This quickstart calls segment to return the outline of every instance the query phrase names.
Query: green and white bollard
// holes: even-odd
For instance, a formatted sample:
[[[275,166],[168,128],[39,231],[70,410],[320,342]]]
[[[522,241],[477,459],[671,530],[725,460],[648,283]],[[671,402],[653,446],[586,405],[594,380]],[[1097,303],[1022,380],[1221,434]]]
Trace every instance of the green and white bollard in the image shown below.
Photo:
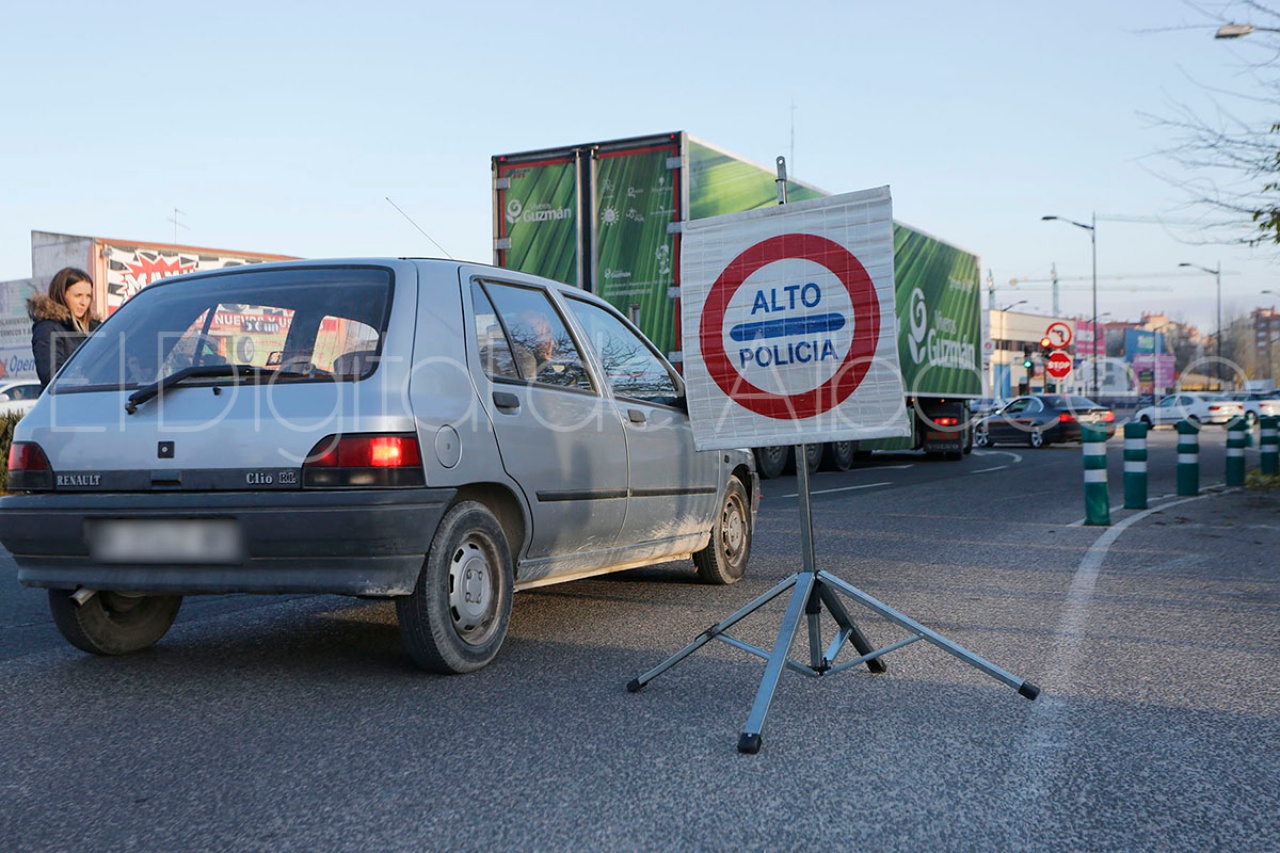
[[[1280,474],[1280,417],[1272,416],[1260,417],[1260,432],[1261,472],[1265,475],[1273,475]]]
[[[1084,483],[1086,518],[1086,525],[1106,526],[1111,524],[1110,518],[1109,495],[1107,477],[1107,450],[1106,445],[1107,435],[1104,429],[1081,424],[1084,474]]]
[[[1200,427],[1197,423],[1182,419],[1175,425],[1178,434],[1176,480],[1177,484],[1177,496],[1195,496],[1199,494],[1199,437]]]
[[[1227,433],[1226,466],[1226,486],[1231,487],[1243,486],[1245,482],[1245,450],[1248,426],[1242,418],[1229,423]]]
[[[1129,509],[1145,509],[1148,505],[1148,479],[1147,424],[1140,422],[1124,424],[1124,508]]]

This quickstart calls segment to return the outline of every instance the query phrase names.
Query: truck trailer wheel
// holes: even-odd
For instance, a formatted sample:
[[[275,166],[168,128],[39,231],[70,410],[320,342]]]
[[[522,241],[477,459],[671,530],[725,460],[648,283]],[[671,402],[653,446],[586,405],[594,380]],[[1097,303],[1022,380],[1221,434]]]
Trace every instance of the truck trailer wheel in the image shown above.
[[[757,466],[757,471],[762,479],[773,479],[781,476],[786,469],[793,449],[787,446],[754,448]]]
[[[830,470],[841,471],[846,471],[852,468],[855,460],[856,442],[850,441],[837,441],[824,444],[823,467]]]
[[[63,589],[49,589],[48,594],[50,609],[58,630],[67,641],[80,650],[97,655],[124,655],[150,647],[163,637],[174,621],[182,603],[180,595],[147,595],[100,591],[93,594],[81,605],[72,597],[76,591]]]

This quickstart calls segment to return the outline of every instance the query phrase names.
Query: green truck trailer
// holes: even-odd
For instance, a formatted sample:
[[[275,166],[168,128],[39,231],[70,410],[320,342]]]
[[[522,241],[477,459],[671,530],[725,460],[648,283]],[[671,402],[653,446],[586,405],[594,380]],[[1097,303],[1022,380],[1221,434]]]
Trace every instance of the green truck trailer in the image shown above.
[[[494,264],[570,283],[604,297],[627,316],[680,368],[682,364],[679,301],[681,236],[684,222],[778,204],[774,172],[680,131],[672,133],[493,156]],[[908,438],[810,446],[809,467],[849,468],[857,457],[876,449],[919,449],[939,458],[960,459],[971,446],[967,399],[982,396],[979,257],[895,221],[894,228],[899,355],[913,430]],[[762,476],[776,476],[789,464],[790,447],[756,450]],[[829,193],[800,181],[787,180],[787,201],[819,198]]]

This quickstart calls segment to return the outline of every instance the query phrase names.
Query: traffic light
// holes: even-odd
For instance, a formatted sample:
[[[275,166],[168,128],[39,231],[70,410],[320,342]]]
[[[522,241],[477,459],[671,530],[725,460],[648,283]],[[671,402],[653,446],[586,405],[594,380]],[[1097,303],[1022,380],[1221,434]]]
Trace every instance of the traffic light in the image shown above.
[[[1041,355],[1046,358],[1051,355],[1054,351],[1053,341],[1050,337],[1046,336],[1041,339],[1039,344]]]
[[[1034,367],[1034,363],[1031,352],[1031,347],[1027,346],[1023,346],[1023,353],[1024,356],[1022,364],[1027,371],[1031,371]]]

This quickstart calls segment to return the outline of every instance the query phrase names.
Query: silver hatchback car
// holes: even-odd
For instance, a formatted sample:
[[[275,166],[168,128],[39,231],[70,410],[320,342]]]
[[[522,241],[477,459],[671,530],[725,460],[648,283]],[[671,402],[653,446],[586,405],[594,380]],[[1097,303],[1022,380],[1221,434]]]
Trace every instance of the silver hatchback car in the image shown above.
[[[394,599],[405,648],[418,667],[447,674],[474,670],[493,660],[506,636],[514,591],[692,556],[699,577],[718,585],[738,581],[747,566],[759,492],[750,452],[695,451],[680,376],[630,323],[605,302],[574,288],[501,269],[440,260],[378,259],[264,264],[168,279],[139,291],[81,346],[16,430],[9,461],[10,496],[0,500],[0,540],[13,553],[23,585],[47,588],[54,621],[68,642],[90,653],[123,654],[150,646],[167,633],[185,595],[229,593],[325,593]]]

